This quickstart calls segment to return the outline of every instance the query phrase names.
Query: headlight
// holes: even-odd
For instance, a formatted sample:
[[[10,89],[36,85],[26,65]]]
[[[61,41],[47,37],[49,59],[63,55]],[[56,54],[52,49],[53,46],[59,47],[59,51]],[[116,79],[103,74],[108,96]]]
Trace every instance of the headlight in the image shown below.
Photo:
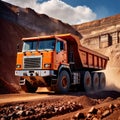
[[[51,64],[44,64],[44,67],[47,68],[51,68]]]
[[[18,64],[17,63],[16,68],[21,68],[21,66],[22,65]]]

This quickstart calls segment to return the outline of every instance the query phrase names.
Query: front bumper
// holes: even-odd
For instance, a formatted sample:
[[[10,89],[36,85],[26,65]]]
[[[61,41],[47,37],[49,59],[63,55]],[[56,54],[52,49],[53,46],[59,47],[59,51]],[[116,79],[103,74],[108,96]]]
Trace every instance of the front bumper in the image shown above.
[[[16,70],[15,72],[15,76],[39,76],[44,77],[51,76],[55,76],[54,71],[55,70]]]

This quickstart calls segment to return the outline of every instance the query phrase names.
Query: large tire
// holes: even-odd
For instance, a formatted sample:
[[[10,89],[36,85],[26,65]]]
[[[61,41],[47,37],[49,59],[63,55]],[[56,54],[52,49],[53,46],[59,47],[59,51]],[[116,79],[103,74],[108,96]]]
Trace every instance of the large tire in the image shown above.
[[[82,73],[82,80],[81,78],[82,82],[82,85],[84,89],[86,92],[90,92],[92,89],[92,83],[91,76],[89,71],[86,71]]]
[[[28,93],[35,93],[38,87],[34,86],[31,84],[30,83],[28,80],[25,80],[25,85],[21,85],[22,90]]]
[[[64,71],[61,71],[58,77],[58,79],[56,87],[55,92],[60,93],[67,93],[69,91],[70,85],[70,77],[67,71],[63,70]]]
[[[92,80],[92,86],[94,91],[97,91],[99,88],[99,76],[97,72],[93,72],[92,74],[91,72]]]
[[[104,89],[106,85],[106,78],[104,73],[102,72],[100,72],[99,75],[99,87],[100,89]]]

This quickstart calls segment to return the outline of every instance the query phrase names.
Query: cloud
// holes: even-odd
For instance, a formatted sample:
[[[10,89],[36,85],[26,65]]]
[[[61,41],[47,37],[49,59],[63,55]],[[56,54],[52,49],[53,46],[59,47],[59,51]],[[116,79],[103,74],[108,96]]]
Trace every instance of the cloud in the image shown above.
[[[2,0],[8,2],[15,5],[22,7],[29,7],[33,9],[37,12],[41,14],[46,14],[51,17],[61,20],[66,23],[73,24],[78,24],[86,22],[93,20],[97,19],[96,18],[96,15],[89,7],[85,6],[80,6],[72,7],[72,6],[67,4],[61,0],[50,0],[42,2],[43,1],[39,2],[36,0]]]

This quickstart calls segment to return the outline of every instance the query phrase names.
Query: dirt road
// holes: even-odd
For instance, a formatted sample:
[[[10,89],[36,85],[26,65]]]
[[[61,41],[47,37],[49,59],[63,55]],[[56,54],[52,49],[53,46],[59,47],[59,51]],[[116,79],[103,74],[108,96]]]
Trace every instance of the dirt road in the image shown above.
[[[34,94],[23,93],[21,94],[10,94],[0,95],[0,119],[8,120],[9,119],[15,119],[17,120],[22,119],[20,120],[36,119],[40,120],[41,119],[60,120],[70,120],[83,119],[88,120],[97,119],[95,120],[102,119],[109,120],[114,118],[114,120],[119,120],[120,118],[120,93],[115,91],[101,91],[103,92],[91,93],[87,94],[83,92],[74,92],[64,95],[58,95],[53,93],[47,92],[38,92]],[[90,111],[89,113],[90,109],[92,109],[91,112]]]
[[[49,97],[47,94],[39,94],[35,93],[37,94],[25,93],[27,94],[12,94],[0,95],[0,104],[3,104],[17,102],[23,102],[27,101],[27,102],[36,100],[44,98],[48,99],[46,98]]]
[[[53,93],[47,92],[38,92],[34,94],[23,93],[19,94],[14,94],[0,95],[0,119],[8,120],[9,119],[13,119],[20,120],[18,119],[26,120],[31,119],[29,120],[35,119],[40,120],[44,118],[45,119],[56,120],[74,120],[78,119],[92,120],[93,118],[97,120],[99,119],[103,119],[107,120],[112,119],[116,120],[120,119],[120,92],[112,91],[101,91],[103,92],[91,93],[87,94],[83,92],[73,92],[68,94],[62,95],[58,95]],[[89,113],[90,109],[92,109],[91,112],[90,111]]]
[[[38,89],[36,93],[32,94],[33,93],[26,93],[22,91],[21,90],[20,94],[1,94],[0,97],[0,104],[3,104],[15,102],[22,102],[29,101],[33,101],[38,99],[38,100],[43,98],[50,97],[49,95],[50,95],[53,93],[49,91],[48,92],[47,88],[41,88],[43,89]]]

